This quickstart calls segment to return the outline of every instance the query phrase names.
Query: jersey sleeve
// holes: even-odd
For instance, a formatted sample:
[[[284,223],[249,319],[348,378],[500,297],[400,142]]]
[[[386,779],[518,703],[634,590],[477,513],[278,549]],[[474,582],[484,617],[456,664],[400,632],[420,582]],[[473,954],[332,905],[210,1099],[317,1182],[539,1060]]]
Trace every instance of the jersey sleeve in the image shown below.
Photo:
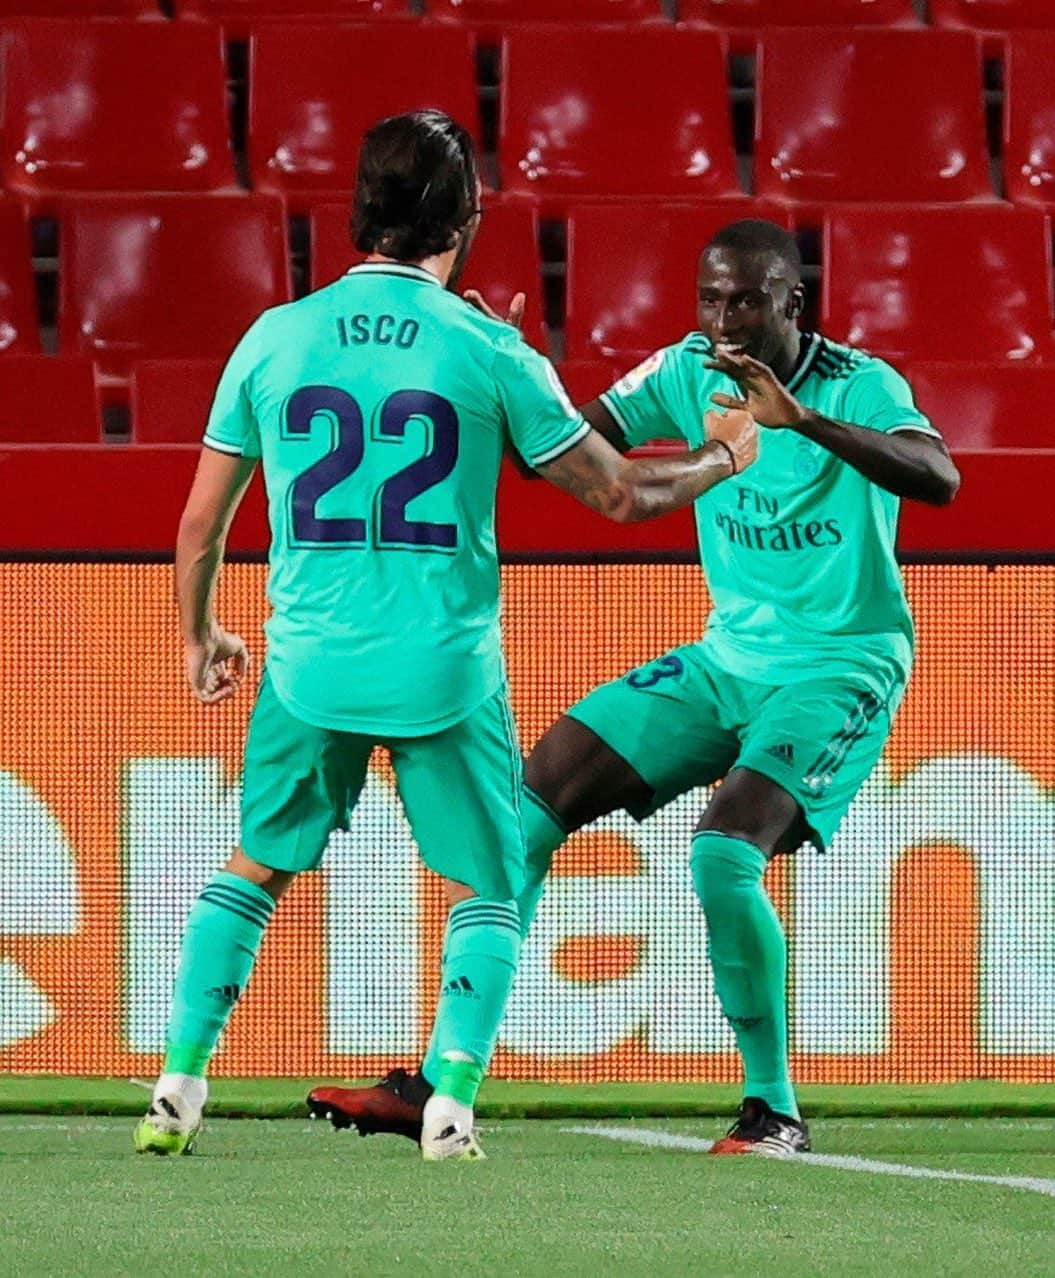
[[[622,429],[628,445],[635,446],[657,438],[684,438],[684,432],[678,422],[678,397],[676,382],[676,348],[664,348],[654,353],[624,376],[598,398]]]
[[[258,360],[258,342],[260,322],[259,318],[243,336],[228,360],[217,387],[203,441],[206,446],[227,454],[258,458],[261,454],[259,429],[250,394],[250,381]]]
[[[929,434],[940,438],[940,434],[928,419],[916,406],[911,388],[905,378],[892,367],[881,360],[872,360],[849,379],[842,401],[840,418],[850,424],[864,426],[885,433],[911,430]]]
[[[492,368],[499,398],[514,446],[527,463],[534,468],[555,460],[584,439],[591,428],[573,404],[550,361],[518,338],[515,342],[504,342],[497,348]]]

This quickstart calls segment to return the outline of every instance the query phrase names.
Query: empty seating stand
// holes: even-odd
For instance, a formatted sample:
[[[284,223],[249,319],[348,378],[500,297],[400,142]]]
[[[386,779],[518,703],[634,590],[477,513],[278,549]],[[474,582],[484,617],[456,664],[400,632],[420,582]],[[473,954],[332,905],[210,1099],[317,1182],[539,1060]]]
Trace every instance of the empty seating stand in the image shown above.
[[[225,358],[261,310],[290,298],[290,288],[282,202],[267,196],[116,196],[68,201],[59,211],[60,257],[59,339],[61,352],[93,357],[106,383],[126,381],[133,363],[148,358]]]
[[[573,4],[567,0],[428,0],[427,17],[438,21],[466,23],[490,37],[501,34],[510,24],[524,22],[571,21],[578,22],[632,22],[664,20],[661,0],[574,0]]]
[[[213,20],[222,24],[229,37],[243,40],[255,24],[276,20],[288,22],[302,19],[312,21],[374,21],[391,18],[409,20],[412,16],[407,0],[297,0],[292,5],[285,0],[176,0],[176,14],[182,18]]]
[[[931,21],[941,26],[965,27],[981,31],[999,31],[1020,28],[1055,29],[1055,7],[1050,0],[930,0]]]
[[[0,359],[0,444],[7,444],[99,443],[101,435],[100,418],[91,360],[85,358],[5,354]]]
[[[976,450],[1036,448],[1055,449],[1055,422],[1045,407],[1055,401],[1055,366],[1006,363],[997,364],[926,363],[917,361],[905,367],[919,406],[930,417],[951,448]]]
[[[1007,40],[1004,115],[1004,171],[1006,196],[1016,202],[1055,205],[1055,33],[1049,32],[1017,32]]]
[[[31,17],[58,17],[81,18],[104,17],[163,18],[157,0],[0,0],[0,22],[10,18]]]
[[[696,327],[696,271],[700,252],[709,239],[725,224],[742,217],[768,217],[788,226],[788,214],[758,205],[672,205],[655,208],[635,203],[573,207],[569,215],[568,234],[566,356],[569,360],[604,359],[625,368],[654,349],[676,341]]]
[[[623,370],[613,362],[602,360],[584,359],[567,361],[561,364],[558,369],[559,376],[573,402],[580,407],[590,402],[612,386]]]
[[[374,26],[266,26],[254,31],[250,41],[249,157],[254,188],[283,194],[295,213],[325,199],[346,200],[353,189],[361,137],[366,129],[387,115],[428,107],[442,108],[479,137],[473,40],[470,33],[454,28],[427,28],[412,23]]]
[[[998,206],[926,208],[908,207],[831,210],[824,220],[824,270],[822,327],[833,336],[889,357],[950,361],[1041,361],[1053,358],[1049,222],[1039,211]]]
[[[219,29],[200,25],[42,19],[5,24],[3,162],[6,188],[44,202],[56,193],[74,191],[161,190],[212,191],[235,186],[228,131],[223,44]]]
[[[142,360],[133,367],[131,381],[131,415],[133,440],[140,444],[199,444],[202,438],[223,364],[221,359]]]
[[[541,198],[553,209],[569,198],[634,195],[673,198],[711,198],[739,194],[730,128],[723,43],[716,32],[678,30],[671,27],[613,28],[580,26],[555,34],[552,28],[529,28],[512,32],[503,40],[499,158],[502,189]]]
[[[985,130],[981,57],[975,38],[964,32],[801,29],[763,33],[758,54],[755,156],[755,189],[758,195],[824,205],[833,201],[959,201],[993,198]],[[891,75],[896,73],[896,91],[891,90]]]
[[[700,20],[726,27],[743,27],[755,31],[763,27],[794,26],[818,27],[823,25],[842,26],[858,25],[887,26],[917,26],[913,0],[679,0],[679,15],[682,20]]]
[[[17,201],[8,197],[0,199],[0,360],[11,354],[31,354],[40,352],[34,283],[31,262],[30,239],[24,211]]]

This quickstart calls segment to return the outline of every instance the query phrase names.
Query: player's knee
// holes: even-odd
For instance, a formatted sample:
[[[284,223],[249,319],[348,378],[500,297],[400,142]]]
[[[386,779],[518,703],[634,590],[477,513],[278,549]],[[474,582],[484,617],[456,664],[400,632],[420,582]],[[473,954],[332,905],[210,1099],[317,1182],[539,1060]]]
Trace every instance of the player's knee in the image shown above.
[[[698,838],[694,840],[691,861],[691,872],[696,894],[706,914],[726,904],[731,882],[728,864],[720,857],[711,840]]]
[[[264,889],[277,901],[282,896],[294,879],[295,873],[269,867],[249,857],[240,847],[234,852],[224,868],[228,873],[234,874]]]
[[[696,894],[708,917],[716,912],[727,913],[736,909],[742,902],[745,893],[749,894],[758,887],[765,863],[758,848],[742,838],[733,839],[713,831],[698,831],[693,841],[691,869]]]

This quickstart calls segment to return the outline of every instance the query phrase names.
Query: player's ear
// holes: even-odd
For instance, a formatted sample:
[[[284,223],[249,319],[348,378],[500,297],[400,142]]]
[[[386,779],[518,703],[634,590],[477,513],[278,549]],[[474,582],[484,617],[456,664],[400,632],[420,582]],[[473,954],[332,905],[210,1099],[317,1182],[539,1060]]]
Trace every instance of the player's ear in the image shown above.
[[[794,286],[789,295],[785,310],[786,318],[795,319],[802,315],[805,308],[805,289],[803,284],[799,283]]]

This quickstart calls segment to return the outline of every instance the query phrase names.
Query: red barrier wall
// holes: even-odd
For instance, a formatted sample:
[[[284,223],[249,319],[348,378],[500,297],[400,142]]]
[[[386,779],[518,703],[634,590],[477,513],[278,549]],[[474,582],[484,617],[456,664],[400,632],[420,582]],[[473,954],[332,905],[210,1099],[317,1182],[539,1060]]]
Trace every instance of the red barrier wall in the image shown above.
[[[42,550],[167,552],[173,549],[179,515],[193,475],[198,449],[193,446],[8,446],[0,449],[0,551]],[[960,493],[952,507],[937,509],[905,502],[899,545],[907,552],[1049,552],[1055,542],[1047,514],[1055,489],[1055,450],[1001,450],[955,454],[964,479]],[[499,540],[505,553],[552,551],[689,550],[695,546],[691,515],[686,511],[646,524],[622,526],[603,520],[545,482],[524,479],[508,465],[499,490]],[[231,532],[231,551],[262,551],[268,544],[263,484],[255,480]]]

